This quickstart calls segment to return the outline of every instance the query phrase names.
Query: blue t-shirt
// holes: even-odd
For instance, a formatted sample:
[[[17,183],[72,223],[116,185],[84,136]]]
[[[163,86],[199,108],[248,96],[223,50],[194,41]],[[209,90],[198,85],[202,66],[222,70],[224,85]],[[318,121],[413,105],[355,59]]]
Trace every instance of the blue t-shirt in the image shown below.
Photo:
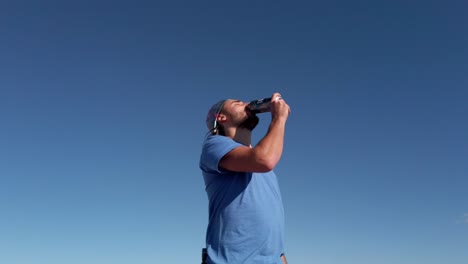
[[[282,264],[280,256],[284,251],[283,239],[284,225],[284,213],[282,200],[277,178],[273,171],[265,173],[235,172],[224,170],[218,166],[219,162],[224,155],[242,145],[227,137],[215,135],[211,135],[205,138],[200,159],[200,166],[204,179],[209,202],[209,220],[206,237],[206,244],[208,255],[208,264],[239,264],[243,263]]]

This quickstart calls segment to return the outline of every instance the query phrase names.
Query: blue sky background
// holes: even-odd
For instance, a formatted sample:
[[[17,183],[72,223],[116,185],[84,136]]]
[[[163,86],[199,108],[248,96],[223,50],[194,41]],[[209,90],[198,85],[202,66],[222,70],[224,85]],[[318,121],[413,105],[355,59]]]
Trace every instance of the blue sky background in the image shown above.
[[[0,10],[0,264],[102,264],[199,263],[207,221],[207,199],[198,163],[201,144],[205,133],[205,115],[210,105],[222,98],[249,100],[266,97],[278,90],[293,109],[287,124],[284,155],[276,169],[282,190],[286,215],[286,251],[291,264],[326,264],[468,264],[468,22],[466,1],[209,1],[127,1],[1,1]],[[255,143],[265,134],[269,119],[269,114],[262,114],[261,123],[254,132]]]

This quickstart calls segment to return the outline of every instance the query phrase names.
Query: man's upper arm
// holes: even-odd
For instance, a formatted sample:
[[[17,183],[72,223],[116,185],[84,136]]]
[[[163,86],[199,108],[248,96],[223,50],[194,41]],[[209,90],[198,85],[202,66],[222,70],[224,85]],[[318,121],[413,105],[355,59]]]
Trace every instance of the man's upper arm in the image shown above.
[[[219,163],[219,167],[230,171],[247,172],[267,172],[272,170],[273,168],[264,161],[260,155],[252,148],[245,146],[238,146],[224,155],[221,159]]]

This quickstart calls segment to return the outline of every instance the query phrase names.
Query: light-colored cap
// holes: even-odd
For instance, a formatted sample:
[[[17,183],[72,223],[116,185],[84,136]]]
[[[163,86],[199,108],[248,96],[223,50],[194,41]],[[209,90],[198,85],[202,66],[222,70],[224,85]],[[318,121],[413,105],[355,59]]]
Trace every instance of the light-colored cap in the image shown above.
[[[223,99],[214,104],[210,109],[206,117],[206,124],[208,129],[211,133],[215,134],[217,133],[216,129],[218,125],[217,122],[217,118],[220,113],[221,112],[225,102],[226,102],[226,99]]]

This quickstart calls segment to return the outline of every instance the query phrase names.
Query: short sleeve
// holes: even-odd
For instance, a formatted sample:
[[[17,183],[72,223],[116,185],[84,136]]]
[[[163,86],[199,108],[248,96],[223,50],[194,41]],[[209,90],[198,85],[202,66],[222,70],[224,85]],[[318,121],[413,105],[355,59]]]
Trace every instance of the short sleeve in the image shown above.
[[[201,170],[208,173],[213,172],[222,173],[219,167],[219,163],[222,158],[223,157],[232,150],[243,145],[227,137],[223,136],[215,135],[211,135],[206,138],[203,144],[202,151],[200,158],[200,163],[199,165]]]

